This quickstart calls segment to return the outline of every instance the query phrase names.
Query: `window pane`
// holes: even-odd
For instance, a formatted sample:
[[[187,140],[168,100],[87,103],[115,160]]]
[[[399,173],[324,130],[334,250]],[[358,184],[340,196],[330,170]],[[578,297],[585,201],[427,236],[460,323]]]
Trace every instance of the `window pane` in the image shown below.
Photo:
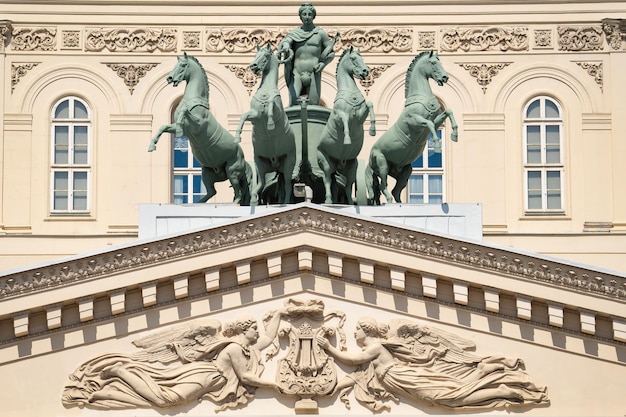
[[[57,118],[69,118],[69,100],[64,100],[63,102],[59,103],[59,104],[55,110],[55,114],[54,117]]]
[[[541,139],[540,126],[531,125],[526,127],[527,133],[527,163],[532,164],[541,164]]]
[[[184,137],[174,138],[174,168],[189,168],[188,139]]]
[[[528,191],[528,209],[535,210],[542,210],[542,194],[541,175],[541,171],[530,171],[527,173]]]
[[[412,175],[409,180],[408,187],[409,185],[409,193],[412,194],[423,194],[424,190],[424,180],[423,175]]]
[[[201,175],[193,175],[193,202],[195,203],[199,201],[200,199],[206,195],[206,189],[201,179]]]
[[[197,161],[195,157],[192,157],[193,161],[193,167],[196,168],[201,168],[201,164]]]
[[[74,100],[74,118],[81,119],[87,119],[88,117],[88,113],[87,109],[84,104],[76,100]]]
[[[424,167],[423,162],[424,164],[424,160],[423,156],[419,156],[416,160],[412,162],[412,167],[415,168],[422,168]]]
[[[545,117],[548,118],[560,118],[559,110],[558,109],[557,104],[550,100],[545,100]]]
[[[442,168],[442,153],[437,153],[433,151],[435,150],[429,150],[428,153],[428,167],[431,168]]]
[[[81,164],[85,165],[88,164],[88,130],[87,126],[74,126],[74,154],[73,152],[74,159],[74,164]]]
[[[69,183],[68,180],[68,172],[54,172],[53,183],[53,210],[67,210],[68,208],[69,191],[68,188]]]
[[[174,178],[174,193],[177,194],[186,194],[188,191],[188,179],[186,175],[176,175]]]
[[[562,209],[561,186],[561,175],[560,171],[549,171],[546,173],[547,177],[547,209],[552,210],[558,210]]]
[[[86,172],[74,172],[73,181],[73,190],[76,191],[85,191],[87,190],[88,182],[88,173]]]
[[[174,204],[187,204],[187,196],[185,195],[175,195],[173,200]]]
[[[443,187],[442,176],[440,175],[430,175],[428,179],[429,190],[429,194],[442,194],[443,192]]]
[[[69,162],[68,156],[69,144],[69,131],[68,126],[55,126],[54,131],[54,164],[68,164]]]
[[[540,110],[540,101],[541,100],[537,99],[530,104],[527,110],[526,117],[529,118],[539,118],[541,117]]]
[[[560,125],[546,125],[546,163],[561,163],[560,152]]]

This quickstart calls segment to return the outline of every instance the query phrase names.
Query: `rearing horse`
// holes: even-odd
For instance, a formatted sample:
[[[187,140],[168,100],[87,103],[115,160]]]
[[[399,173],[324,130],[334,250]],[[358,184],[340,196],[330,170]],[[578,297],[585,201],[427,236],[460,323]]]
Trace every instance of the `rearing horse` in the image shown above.
[[[370,136],[375,136],[375,118],[372,102],[366,102],[353,77],[357,76],[361,80],[366,78],[369,74],[369,69],[365,64],[358,50],[351,47],[343,51],[337,66],[336,77],[338,90],[330,116],[326,125],[321,134],[317,150],[318,165],[322,171],[325,190],[325,204],[333,203],[331,188],[333,175],[338,174],[345,176],[345,196],[348,204],[353,204],[352,189],[356,179],[357,163],[357,157],[362,148],[364,140],[363,125],[369,113],[370,119],[370,127],[369,132]]]
[[[208,193],[198,201],[204,203],[216,194],[214,183],[228,179],[234,191],[234,202],[244,205],[250,204],[250,185],[252,177],[252,172],[249,164],[245,161],[242,149],[235,141],[233,136],[214,118],[209,109],[209,91],[208,78],[203,68],[196,58],[185,53],[183,57],[178,57],[178,62],[167,78],[167,82],[176,87],[181,81],[187,81],[183,97],[175,111],[173,123],[161,126],[152,140],[149,147],[148,152],[156,150],[156,145],[162,133],[171,133],[179,137],[186,136],[189,140],[193,154],[202,167],[202,180]]]
[[[405,108],[396,123],[376,141],[371,150],[369,161],[365,174],[369,202],[379,204],[379,198],[381,191],[385,196],[388,202],[401,202],[400,194],[406,186],[412,171],[412,164],[422,153],[428,140],[428,136],[432,135],[435,142],[435,152],[440,151],[441,147],[436,131],[443,123],[446,118],[450,119],[452,129],[451,140],[455,142],[458,140],[457,124],[451,110],[447,109],[442,110],[439,102],[432,92],[429,82],[430,77],[440,86],[448,81],[448,75],[442,66],[436,53],[425,51],[416,56],[411,63],[406,75],[405,92]],[[387,179],[389,175],[396,179],[396,184],[390,194],[387,188]]]
[[[257,53],[249,68],[256,74],[262,72],[262,79],[260,85],[252,99],[250,110],[242,115],[235,137],[237,144],[241,139],[241,133],[244,123],[249,120],[253,124],[252,139],[254,151],[254,159],[258,175],[257,183],[252,191],[251,205],[256,205],[266,183],[266,175],[275,172],[283,176],[277,180],[283,185],[279,203],[286,204],[291,203],[292,191],[292,178],[299,173],[294,171],[296,166],[296,151],[295,136],[284,109],[278,87],[278,67],[280,62],[268,43],[267,47],[257,48]]]

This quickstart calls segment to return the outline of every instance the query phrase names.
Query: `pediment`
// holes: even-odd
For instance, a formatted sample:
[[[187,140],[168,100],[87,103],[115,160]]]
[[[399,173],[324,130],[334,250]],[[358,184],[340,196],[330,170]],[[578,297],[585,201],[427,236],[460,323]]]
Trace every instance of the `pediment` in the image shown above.
[[[100,355],[136,351],[133,341],[159,331],[199,320],[216,320],[223,325],[236,317],[247,315],[260,318],[294,300],[321,300],[326,310],[343,313],[347,349],[356,352],[360,349],[351,335],[360,317],[369,316],[386,323],[403,319],[444,331],[476,344],[476,354],[523,358],[532,377],[552,389],[550,408],[525,407],[522,411],[542,414],[567,413],[568,407],[585,402],[575,390],[569,390],[561,381],[580,377],[576,369],[584,369],[591,382],[609,371],[618,376],[626,361],[626,321],[623,313],[625,276],[448,234],[430,232],[394,222],[346,213],[339,209],[303,203],[262,214],[166,236],[153,238],[28,269],[13,272],[0,277],[3,344],[0,348],[0,361],[14,372],[52,360],[54,365],[45,375],[58,388],[42,402],[58,409],[61,415],[82,415],[79,409],[61,407],[59,397],[68,375],[83,362]],[[278,396],[262,388],[250,407],[226,411],[233,414],[295,414],[295,398]],[[392,405],[393,413],[407,414],[445,412],[419,402],[402,401]],[[323,395],[316,399],[320,414],[345,414],[342,402]],[[190,415],[211,415],[216,404],[202,404],[175,409]],[[29,382],[4,389],[19,401],[28,395]],[[354,402],[351,414],[368,416],[372,412]],[[275,376],[277,362],[267,362],[265,375]],[[337,374],[349,374],[352,368],[341,365]],[[136,415],[161,415],[155,410],[145,410]],[[591,389],[581,380],[580,390]]]

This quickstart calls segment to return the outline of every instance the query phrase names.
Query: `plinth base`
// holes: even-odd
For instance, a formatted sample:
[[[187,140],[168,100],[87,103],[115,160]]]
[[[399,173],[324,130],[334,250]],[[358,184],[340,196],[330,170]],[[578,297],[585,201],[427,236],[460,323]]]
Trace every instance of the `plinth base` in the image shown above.
[[[309,398],[305,398],[300,400],[295,403],[295,410],[296,414],[318,414],[318,406],[317,402]]]

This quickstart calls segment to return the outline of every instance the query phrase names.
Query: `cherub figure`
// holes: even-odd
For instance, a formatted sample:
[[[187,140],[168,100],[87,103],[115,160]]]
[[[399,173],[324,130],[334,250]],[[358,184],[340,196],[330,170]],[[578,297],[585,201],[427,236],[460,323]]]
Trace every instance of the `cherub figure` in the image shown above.
[[[257,387],[266,387],[281,390],[276,383],[259,377],[263,369],[258,352],[270,345],[276,337],[281,318],[286,313],[286,309],[270,313],[267,321],[265,334],[259,335],[257,321],[251,317],[242,317],[226,325],[223,331],[219,322],[213,320],[204,324],[192,323],[191,327],[178,327],[145,337],[133,343],[143,349],[133,355],[111,354],[100,356],[85,363],[69,376],[70,382],[65,387],[62,400],[65,406],[84,406],[102,409],[114,409],[144,407],[171,407],[206,398],[220,404],[217,411],[244,405],[251,400]]]
[[[394,321],[391,326],[369,318],[361,318],[356,326],[355,339],[362,351],[354,353],[345,352],[333,346],[323,337],[316,338],[319,345],[341,362],[351,365],[360,365],[357,371],[348,375],[338,383],[331,395],[337,393],[349,409],[348,392],[353,389],[357,400],[373,412],[390,408],[383,400],[392,399],[399,402],[395,395],[405,396],[429,405],[450,408],[490,409],[518,405],[549,405],[546,388],[535,385],[528,374],[522,370],[525,364],[520,360],[494,356],[480,357],[467,351],[474,348],[473,343],[451,334],[406,321]]]

